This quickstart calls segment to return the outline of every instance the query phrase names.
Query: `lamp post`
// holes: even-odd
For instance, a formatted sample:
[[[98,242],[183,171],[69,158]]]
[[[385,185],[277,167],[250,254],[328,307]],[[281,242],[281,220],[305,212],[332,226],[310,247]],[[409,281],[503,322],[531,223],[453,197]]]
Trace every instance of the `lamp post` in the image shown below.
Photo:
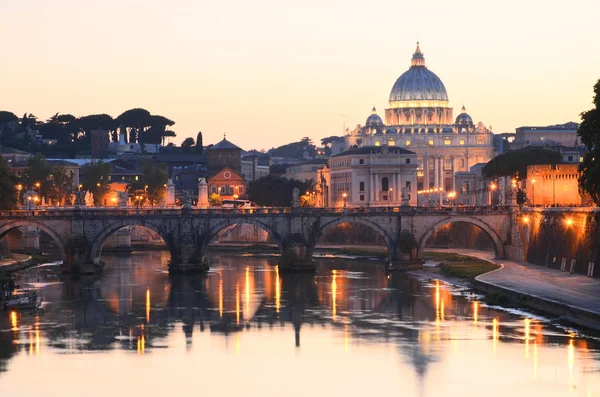
[[[490,191],[489,189],[490,195],[490,199],[489,197],[490,205],[491,207],[493,204],[493,199],[494,191],[496,190],[497,186],[493,181],[490,185]]]
[[[346,203],[347,193],[344,192],[342,196],[343,198],[343,207],[346,208]]]

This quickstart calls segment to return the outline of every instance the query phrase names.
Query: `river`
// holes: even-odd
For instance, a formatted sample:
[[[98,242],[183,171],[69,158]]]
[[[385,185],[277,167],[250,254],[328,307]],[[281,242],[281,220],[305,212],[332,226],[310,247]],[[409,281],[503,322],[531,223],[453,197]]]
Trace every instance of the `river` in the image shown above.
[[[75,280],[61,275],[56,266],[42,266],[23,271],[16,282],[22,286],[36,288],[46,301],[39,313],[0,312],[0,396],[185,396],[189,395],[256,396],[545,396],[600,396],[600,341],[571,329],[558,326],[554,320],[517,311],[512,313],[487,307],[472,292],[434,280],[425,280],[398,273],[387,275],[381,262],[319,259],[317,274],[279,274],[275,259],[212,253],[209,276],[169,276],[167,272],[168,252],[139,252],[128,256],[102,256],[106,264],[103,275]]]

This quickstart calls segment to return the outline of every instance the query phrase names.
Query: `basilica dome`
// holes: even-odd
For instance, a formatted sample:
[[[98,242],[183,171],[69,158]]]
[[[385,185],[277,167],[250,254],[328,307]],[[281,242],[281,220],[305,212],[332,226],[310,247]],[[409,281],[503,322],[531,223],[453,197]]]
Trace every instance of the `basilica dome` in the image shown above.
[[[473,126],[473,121],[470,115],[466,113],[466,109],[463,105],[462,109],[461,114],[458,115],[456,119],[455,124],[461,126]]]
[[[445,86],[438,76],[426,67],[424,57],[417,42],[417,47],[412,59],[410,69],[401,75],[396,81],[391,91],[389,100],[391,107],[415,107],[405,103],[405,101],[417,101],[421,104],[417,107],[430,107],[447,106],[448,98]],[[432,103],[425,103],[428,101]]]
[[[372,114],[366,119],[365,126],[371,129],[375,128],[375,129],[383,127],[384,125],[383,121],[380,116],[377,115],[377,112],[375,107],[373,107],[372,112]]]

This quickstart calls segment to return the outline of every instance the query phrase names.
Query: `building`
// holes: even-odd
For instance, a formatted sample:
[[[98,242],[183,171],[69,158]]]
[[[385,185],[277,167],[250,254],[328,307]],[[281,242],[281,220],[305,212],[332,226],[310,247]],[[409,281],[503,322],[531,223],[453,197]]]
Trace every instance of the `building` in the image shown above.
[[[247,182],[249,182],[268,176],[270,172],[270,159],[268,156],[264,156],[250,155],[242,158],[241,163],[241,171],[243,175]]]
[[[463,105],[460,115],[454,118],[446,89],[441,79],[426,66],[424,57],[417,42],[417,47],[412,59],[410,68],[397,79],[391,90],[389,98],[389,108],[385,110],[385,124],[374,107],[364,126],[358,125],[353,131],[347,130],[344,141],[332,143],[332,151],[334,155],[353,147],[377,147],[384,146],[408,149],[417,155],[417,189],[421,190],[433,188],[444,191],[455,190],[455,173],[460,172],[468,172],[471,166],[478,163],[486,163],[497,154],[491,129],[480,122],[475,124]]]
[[[207,164],[209,176],[207,181],[209,194],[218,194],[224,199],[245,198],[246,192],[246,180],[242,173],[242,168],[241,155],[242,149],[230,142],[225,137],[219,143],[207,148]]]
[[[209,194],[219,194],[222,199],[227,199],[244,198],[246,194],[246,181],[243,176],[233,171],[231,168],[226,167],[208,179]]]
[[[569,123],[547,126],[525,126],[516,128],[516,136],[513,144],[514,148],[521,148],[532,145],[560,145],[570,147],[579,146],[580,144],[577,134],[578,124],[574,122],[567,122]]]
[[[307,162],[301,164],[291,165],[286,168],[286,172],[283,176],[289,179],[293,179],[305,181],[311,181],[315,182],[318,181],[318,174],[320,170],[324,168],[327,163],[327,159],[314,159]]]
[[[404,204],[417,205],[417,155],[413,152],[400,147],[378,146],[353,148],[341,153],[332,156],[329,160],[329,167],[323,170],[327,188],[327,202],[329,206],[398,206]]]
[[[242,169],[241,164],[241,155],[242,149],[234,144],[228,141],[225,136],[222,141],[206,149],[208,171],[210,174],[214,173],[226,167],[239,174],[241,174]]]
[[[581,192],[577,182],[580,175],[578,168],[579,164],[562,164],[552,165],[548,164],[546,165],[533,165],[527,167],[527,171],[526,192],[529,203],[534,206],[577,206],[590,204],[589,198]]]
[[[101,129],[91,130],[91,152],[92,158],[98,159],[107,157],[109,153],[109,134],[107,130]]]
[[[8,165],[19,163],[26,163],[31,155],[30,153],[20,150],[8,147],[0,147],[0,155],[3,159]]]

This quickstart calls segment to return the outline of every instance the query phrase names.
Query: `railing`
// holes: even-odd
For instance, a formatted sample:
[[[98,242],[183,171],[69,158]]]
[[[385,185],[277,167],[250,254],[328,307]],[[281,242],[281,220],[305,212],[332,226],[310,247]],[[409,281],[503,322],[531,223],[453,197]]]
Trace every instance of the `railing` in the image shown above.
[[[179,207],[128,207],[124,208],[104,207],[84,207],[80,208],[70,207],[46,207],[37,209],[0,211],[0,218],[23,218],[40,217],[44,218],[59,217],[93,216],[104,217],[142,216],[146,217],[151,216],[163,217],[168,216],[180,216],[185,213],[193,215],[207,215],[211,216],[220,215],[252,215],[256,216],[267,215],[296,214],[351,214],[355,215],[380,214],[393,214],[416,215],[461,213],[462,214],[492,214],[505,213],[509,211],[509,207],[497,206],[484,206],[480,207],[470,206],[435,207],[406,207],[300,207],[296,208],[284,207],[221,208],[201,208],[183,209]],[[568,210],[575,210],[573,207]]]

